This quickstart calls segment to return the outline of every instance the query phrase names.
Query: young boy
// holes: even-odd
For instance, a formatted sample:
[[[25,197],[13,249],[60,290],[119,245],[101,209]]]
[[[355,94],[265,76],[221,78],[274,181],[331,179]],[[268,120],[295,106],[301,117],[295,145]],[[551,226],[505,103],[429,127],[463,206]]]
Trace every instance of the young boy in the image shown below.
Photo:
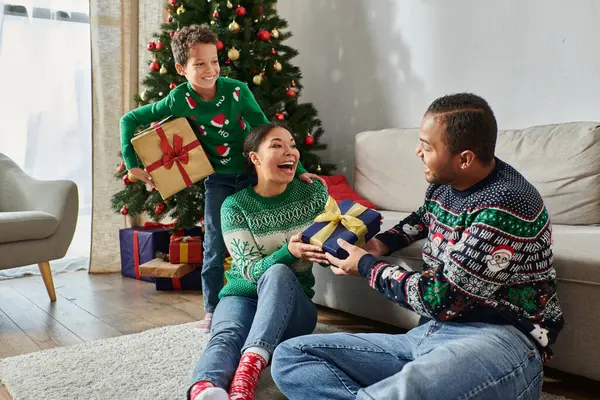
[[[182,28],[174,37],[171,44],[177,72],[188,80],[171,91],[164,99],[129,112],[120,119],[120,131],[122,152],[126,167],[132,174],[147,183],[152,184],[151,177],[140,165],[130,141],[138,128],[170,116],[187,118],[194,129],[215,171],[205,182],[205,226],[204,255],[202,271],[202,282],[205,316],[197,328],[210,332],[213,312],[218,302],[218,295],[223,283],[225,254],[226,250],[221,231],[220,210],[222,204],[227,197],[252,184],[250,177],[242,173],[243,167],[242,143],[251,128],[269,122],[246,84],[240,81],[219,76],[220,70],[217,52],[217,36],[206,27],[193,25]],[[322,180],[315,175],[309,173],[298,163],[297,178],[312,184],[311,178]]]

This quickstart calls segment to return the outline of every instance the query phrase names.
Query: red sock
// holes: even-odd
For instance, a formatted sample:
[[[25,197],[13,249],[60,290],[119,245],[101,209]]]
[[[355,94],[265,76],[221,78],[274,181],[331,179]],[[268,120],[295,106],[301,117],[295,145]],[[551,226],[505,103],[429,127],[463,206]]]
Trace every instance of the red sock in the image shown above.
[[[208,381],[199,381],[193,385],[190,391],[190,400],[195,400],[200,394],[202,392],[208,388],[215,387],[215,385]]]
[[[231,400],[254,400],[254,393],[258,384],[262,371],[266,368],[267,362],[264,357],[256,353],[250,352],[245,352],[242,357],[231,384],[229,394]]]

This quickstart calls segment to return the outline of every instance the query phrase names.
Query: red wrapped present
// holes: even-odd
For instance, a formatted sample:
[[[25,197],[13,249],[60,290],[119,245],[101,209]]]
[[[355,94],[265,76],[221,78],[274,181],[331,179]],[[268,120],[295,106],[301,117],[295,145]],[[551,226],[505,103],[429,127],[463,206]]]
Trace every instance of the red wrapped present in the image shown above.
[[[188,263],[191,264],[201,264],[203,260],[202,241],[200,236],[186,236],[182,237],[176,237],[171,240],[169,248],[169,259],[172,264]]]

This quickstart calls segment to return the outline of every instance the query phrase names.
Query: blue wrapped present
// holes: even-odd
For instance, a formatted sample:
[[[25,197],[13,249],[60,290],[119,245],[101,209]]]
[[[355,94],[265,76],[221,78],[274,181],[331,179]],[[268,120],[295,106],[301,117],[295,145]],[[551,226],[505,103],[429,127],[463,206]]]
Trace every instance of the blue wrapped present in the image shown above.
[[[323,213],[316,217],[313,224],[302,233],[302,242],[320,246],[326,252],[340,259],[344,259],[348,257],[348,253],[337,244],[337,239],[342,239],[350,243],[358,246],[362,246],[380,231],[381,219],[381,214],[373,210],[347,199],[342,200],[338,205],[334,199],[330,197],[326,205]]]
[[[139,266],[155,258],[155,252],[168,253],[170,240],[170,229],[162,228],[137,227],[135,228],[120,229],[119,235],[121,262],[121,269],[122,275],[128,277],[149,282],[155,282],[154,277],[144,277],[140,275]]]
[[[155,278],[141,276],[139,270],[139,266],[155,258],[157,252],[168,254],[170,242],[171,233],[169,225],[148,223],[143,227],[128,228],[120,230],[119,235],[121,262],[121,269],[122,275],[128,277],[149,282],[155,282]],[[200,227],[194,227],[184,229],[185,235],[198,235],[202,232]]]
[[[175,290],[202,290],[201,269],[196,269],[179,278],[175,277],[171,278],[156,278],[156,290],[162,291]]]

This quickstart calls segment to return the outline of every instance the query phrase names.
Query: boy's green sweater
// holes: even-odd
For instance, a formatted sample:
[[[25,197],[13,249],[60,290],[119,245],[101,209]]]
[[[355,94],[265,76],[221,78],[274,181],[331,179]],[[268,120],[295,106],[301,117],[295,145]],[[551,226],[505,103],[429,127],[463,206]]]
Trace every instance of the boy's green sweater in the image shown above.
[[[216,83],[217,91],[214,99],[205,101],[194,91],[189,83],[182,84],[170,91],[167,97],[157,102],[143,106],[124,115],[120,122],[120,130],[122,153],[127,169],[142,167],[131,144],[131,140],[139,128],[164,119],[170,116],[187,118],[209,159],[216,173],[238,173],[243,171],[243,156],[242,147],[245,138],[252,128],[269,122],[245,82],[219,76]],[[307,171],[299,163],[296,176]]]

